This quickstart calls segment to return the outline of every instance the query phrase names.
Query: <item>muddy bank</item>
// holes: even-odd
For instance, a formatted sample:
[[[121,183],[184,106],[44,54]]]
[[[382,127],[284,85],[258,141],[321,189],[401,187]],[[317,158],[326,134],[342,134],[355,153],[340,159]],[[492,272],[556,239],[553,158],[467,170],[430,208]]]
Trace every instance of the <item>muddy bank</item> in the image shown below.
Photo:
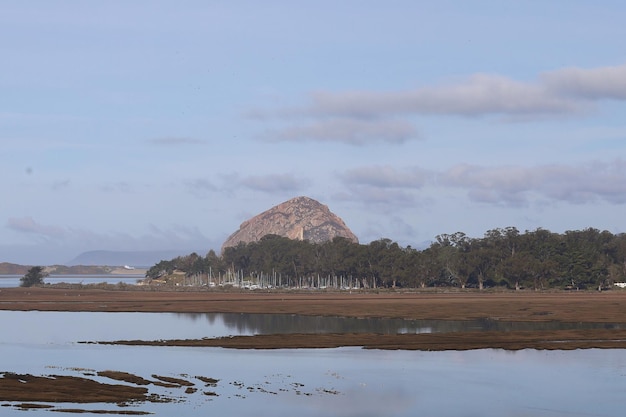
[[[337,292],[333,293],[313,292],[264,292],[156,291],[136,290],[122,291],[89,289],[71,290],[47,287],[5,289],[0,292],[0,310],[166,312],[223,313],[273,313],[357,317],[374,317],[451,320],[486,319],[505,321],[591,323],[607,323],[607,329],[594,329],[496,332],[492,331],[478,331],[465,333],[381,335],[375,334],[284,334],[213,339],[162,341],[120,341],[114,343],[143,345],[214,346],[245,349],[304,348],[327,348],[343,346],[360,346],[379,349],[459,350],[489,348],[524,349],[626,348],[626,330],[610,329],[609,323],[625,323],[626,291],[588,292],[519,292],[497,293],[462,292],[448,293],[416,292]]]
[[[159,375],[143,376],[121,371],[106,370],[100,371],[78,368],[58,369],[66,375],[37,375],[0,372],[0,407],[10,407],[21,410],[46,409],[53,412],[122,415],[139,415],[154,414],[154,407],[149,403],[179,403],[192,402],[196,404],[203,404],[219,397],[244,399],[250,394],[261,394],[272,398],[280,393],[289,393],[306,396],[319,396],[340,395],[338,391],[331,386],[307,386],[290,375],[278,374],[263,377],[262,381],[245,381],[241,380],[223,381],[209,376],[180,374],[173,376]],[[125,385],[102,383],[103,378],[106,381],[123,381]]]
[[[264,313],[273,313],[334,316],[453,320],[486,319],[508,321],[557,321],[573,323],[602,323],[601,328],[587,329],[528,331],[480,331],[425,334],[393,334],[351,333],[313,334],[307,333],[225,337],[208,339],[144,341],[140,340],[104,341],[100,343],[128,345],[216,347],[239,349],[261,349],[361,347],[368,349],[422,350],[426,351],[483,349],[488,348],[515,350],[528,348],[537,349],[626,348],[626,331],[610,324],[626,324],[626,291],[595,292],[501,293],[458,292],[454,293],[412,292],[329,293],[315,292],[305,293],[213,292],[80,289],[74,290],[47,287],[0,289],[0,310],[13,310],[123,312]],[[262,382],[247,383],[243,381],[219,382],[214,378],[182,374],[156,375],[149,371],[143,376],[121,371],[100,371],[73,368],[50,375],[33,375],[0,371],[0,406],[23,410],[44,408],[51,412],[131,415],[149,414],[157,402],[192,402],[200,404],[219,398],[242,398],[251,393],[261,393],[270,397],[286,392],[309,396],[341,395],[331,384],[321,387],[303,385],[289,375],[276,375],[276,381],[265,376]]]
[[[232,313],[276,313],[356,317],[381,317],[415,319],[465,320],[485,318],[509,321],[553,321],[576,322],[625,323],[626,291],[586,292],[517,292],[495,293],[464,292],[446,293],[420,292],[339,292],[335,293],[313,292],[244,292],[113,290],[85,289],[72,290],[47,287],[43,288],[9,288],[0,290],[0,310],[81,311]]]
[[[71,413],[142,415],[150,413],[139,410],[120,410],[119,407],[126,407],[148,403],[157,403],[178,402],[190,395],[198,392],[206,396],[218,395],[212,390],[220,380],[204,376],[186,377],[175,377],[152,375],[153,380],[125,372],[108,370],[97,372],[90,370],[80,371],[81,376],[65,375],[43,375],[19,374],[11,372],[0,372],[0,401],[15,403],[14,407],[21,409],[48,408],[52,411]],[[97,410],[56,408],[56,403],[88,404],[108,403],[118,408]],[[157,386],[175,390],[170,395],[157,394],[153,391]],[[113,384],[99,381],[95,378],[126,382],[126,384]]]
[[[37,376],[5,372],[0,379],[0,401],[48,402],[89,403],[127,403],[153,401],[159,401],[160,399],[149,394],[147,388],[124,385],[103,383],[84,377],[79,377],[59,375]]]
[[[492,348],[510,350],[531,349],[564,350],[587,348],[626,348],[626,330],[603,330],[564,330],[547,332],[537,331],[502,332],[472,332],[425,334],[403,334],[391,335],[369,334],[283,334],[225,337],[205,339],[169,340],[150,341],[132,340],[92,342],[82,342],[110,345],[212,347],[219,347],[239,349],[315,348],[331,348],[353,346],[369,349],[438,351],[445,350],[466,350]]]

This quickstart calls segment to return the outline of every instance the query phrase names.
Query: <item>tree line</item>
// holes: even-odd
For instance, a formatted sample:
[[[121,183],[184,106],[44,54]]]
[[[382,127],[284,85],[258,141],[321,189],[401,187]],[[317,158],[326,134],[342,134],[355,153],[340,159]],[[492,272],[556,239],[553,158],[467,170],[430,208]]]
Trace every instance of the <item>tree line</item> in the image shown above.
[[[513,227],[488,230],[482,238],[471,238],[462,232],[438,235],[428,248],[420,250],[410,246],[403,247],[389,239],[383,238],[367,244],[360,244],[341,238],[319,244],[272,235],[268,235],[256,242],[226,248],[219,257],[212,249],[205,257],[194,253],[158,263],[147,271],[146,278],[164,279],[179,271],[187,285],[231,285],[260,287],[355,288],[414,288],[437,287],[483,288],[492,287],[540,289],[557,288],[571,289],[610,288],[616,282],[626,281],[626,234],[616,234],[591,228],[558,234],[542,229],[521,233]]]

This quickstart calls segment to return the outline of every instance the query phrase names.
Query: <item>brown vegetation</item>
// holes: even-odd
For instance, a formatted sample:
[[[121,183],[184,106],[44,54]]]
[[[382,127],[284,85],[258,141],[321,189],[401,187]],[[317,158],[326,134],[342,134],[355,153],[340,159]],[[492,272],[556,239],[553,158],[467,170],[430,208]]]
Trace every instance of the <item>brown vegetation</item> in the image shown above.
[[[626,291],[594,292],[502,292],[493,293],[465,291],[451,292],[286,292],[158,291],[153,289],[134,290],[76,289],[42,287],[38,288],[9,288],[0,290],[0,310],[81,311],[259,313],[278,313],[332,316],[459,320],[484,318],[509,321],[547,321],[607,323],[606,328],[598,329],[543,331],[481,331],[450,333],[381,335],[377,334],[281,334],[193,340],[141,341],[118,341],[105,343],[139,345],[214,346],[243,349],[306,348],[326,348],[353,346],[376,349],[435,350],[459,350],[493,348],[513,350],[527,348],[546,349],[607,348],[626,348],[626,331],[612,326],[608,323],[626,323],[626,318],[623,314],[626,297]],[[22,375],[6,372],[0,375],[0,401],[9,401],[22,408],[47,407],[44,403],[70,402],[74,403],[105,402],[117,403],[172,401],[147,392],[149,386],[165,386],[183,390],[188,394],[196,392],[195,384],[180,378],[152,375],[153,380],[120,371],[101,371],[95,375],[132,384],[128,385],[105,384],[88,378],[69,376],[44,376]],[[89,413],[127,414],[145,414],[141,411],[121,410],[90,410]],[[207,386],[216,386],[216,378],[194,377]],[[65,410],[53,408],[52,411],[87,412],[79,409]],[[204,395],[218,395],[208,391]]]
[[[72,403],[76,404],[99,403],[111,403],[120,406],[127,406],[131,404],[148,402],[157,403],[180,401],[180,397],[163,396],[149,392],[148,386],[156,386],[183,389],[186,394],[193,394],[197,389],[194,382],[186,379],[163,376],[153,375],[154,381],[126,372],[108,370],[95,373],[89,372],[83,372],[84,376],[56,375],[35,376],[30,374],[20,374],[9,372],[0,372],[0,401],[16,402],[15,407],[23,409],[44,408],[49,408],[53,411],[69,413],[81,413],[143,415],[148,413],[142,411],[120,410],[99,410],[67,409],[55,408],[47,403]],[[128,383],[123,385],[102,383],[90,378],[95,376],[107,378]],[[215,386],[218,380],[210,377],[197,376],[196,379],[207,386]]]
[[[274,313],[358,317],[387,317],[413,319],[467,320],[484,318],[507,321],[551,321],[597,323],[626,323],[623,308],[626,298],[625,291],[595,292],[448,292],[444,293],[422,292],[289,292],[138,291],[76,290],[48,288],[13,288],[0,291],[0,310],[168,312],[225,313]],[[533,348],[544,349],[601,348],[626,348],[626,331],[614,329],[583,330],[520,332],[483,332],[406,335],[343,334],[327,335],[272,335],[179,341],[132,341],[123,343],[144,344],[170,344],[190,346],[219,346],[237,348],[304,348],[350,346],[387,349],[420,349],[427,350],[496,348],[511,349]]]
[[[63,402],[78,403],[108,402],[119,403],[124,402],[153,401],[146,388],[123,385],[116,385],[101,383],[87,378],[57,375],[45,376],[35,376],[27,374],[18,374],[5,372],[0,380],[0,400],[7,401]]]
[[[626,302],[626,291],[613,291],[597,292],[577,291],[539,292],[529,291],[488,293],[475,291],[439,292],[401,292],[397,291],[363,292],[266,292],[246,291],[234,292],[212,291],[173,291],[133,290],[124,291],[91,289],[78,289],[74,290],[49,287],[37,288],[9,288],[0,290],[0,310],[147,312],[243,313],[276,313],[355,317],[382,317],[416,319],[464,320],[485,318],[510,321],[560,321],[567,322],[626,323],[626,318],[623,313]]]
[[[392,335],[370,334],[282,334],[224,337],[208,339],[145,341],[141,340],[133,340],[98,342],[100,344],[123,345],[204,347],[219,347],[239,349],[315,348],[331,348],[351,346],[359,346],[368,349],[440,351],[444,350],[466,350],[492,348],[510,350],[526,349],[567,350],[583,348],[626,348],[626,330],[593,329],[595,330],[561,330],[548,332],[538,331],[488,332],[470,332],[423,334],[396,334]]]

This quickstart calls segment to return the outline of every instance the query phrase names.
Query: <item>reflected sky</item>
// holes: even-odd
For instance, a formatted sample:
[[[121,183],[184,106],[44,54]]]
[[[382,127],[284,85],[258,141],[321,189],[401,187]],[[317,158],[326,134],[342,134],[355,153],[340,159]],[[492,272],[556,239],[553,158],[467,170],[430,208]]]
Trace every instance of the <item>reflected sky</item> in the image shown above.
[[[187,339],[209,338],[225,336],[285,333],[371,333],[383,334],[451,332],[487,330],[507,331],[520,330],[550,330],[580,328],[609,328],[621,326],[616,324],[540,322],[505,322],[485,319],[462,321],[430,320],[416,320],[306,316],[286,314],[192,313],[136,313],[80,312],[0,311],[0,323],[4,331],[0,343],[34,343],[59,344],[89,341]]]
[[[220,396],[209,399],[200,395],[191,395],[184,403],[168,404],[147,404],[131,408],[154,412],[157,416],[193,416],[200,412],[247,416],[270,415],[277,417],[290,416],[450,416],[516,417],[521,416],[621,416],[626,403],[623,393],[626,386],[626,355],[620,350],[539,351],[529,350],[510,352],[491,350],[432,352],[362,350],[357,348],[284,350],[232,350],[216,348],[114,347],[76,345],[62,349],[23,346],[21,350],[1,347],[3,368],[9,367],[22,372],[53,374],[72,374],[71,367],[100,370],[109,369],[131,372],[148,378],[153,374],[174,376],[199,375],[221,379],[214,391]],[[17,411],[3,408],[3,415],[24,415]]]
[[[0,313],[2,329],[0,343],[0,371],[46,375],[54,374],[82,376],[81,370],[118,370],[149,378],[154,374],[176,377],[204,376],[219,379],[215,397],[208,397],[200,393],[184,396],[179,389],[151,387],[151,391],[182,398],[182,402],[166,404],[141,404],[122,409],[110,404],[97,404],[83,407],[93,409],[148,411],[158,416],[234,415],[243,416],[270,415],[274,417],[369,416],[564,417],[576,416],[621,417],[626,406],[626,350],[518,351],[485,350],[432,352],[368,350],[357,348],[275,350],[234,350],[219,348],[85,345],[74,343],[78,340],[129,338],[168,338],[189,337],[232,331],[223,317],[153,313],[72,313],[4,312]],[[1,408],[2,416],[24,416],[24,412],[10,406]],[[50,415],[48,410],[32,410],[27,415]]]
[[[72,284],[84,284],[82,285],[105,283],[112,284],[125,283],[123,284],[135,285],[137,281],[144,278],[140,275],[127,275],[121,274],[117,275],[109,274],[104,275],[90,275],[86,276],[76,275],[54,275],[46,277],[43,281],[47,284],[57,284],[61,283]],[[20,275],[0,275],[0,288],[14,288],[20,286]]]

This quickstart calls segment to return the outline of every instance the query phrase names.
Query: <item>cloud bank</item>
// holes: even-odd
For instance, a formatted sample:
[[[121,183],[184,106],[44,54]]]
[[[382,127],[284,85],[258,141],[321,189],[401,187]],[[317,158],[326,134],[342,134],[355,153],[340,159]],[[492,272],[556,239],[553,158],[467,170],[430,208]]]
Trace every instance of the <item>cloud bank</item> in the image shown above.
[[[334,142],[361,146],[375,143],[398,144],[420,138],[411,117],[431,115],[473,117],[496,116],[528,120],[581,113],[600,100],[626,100],[626,69],[626,65],[586,69],[571,67],[539,74],[536,80],[530,82],[517,80],[497,74],[477,73],[453,82],[409,90],[391,91],[312,91],[305,105],[281,108],[274,111],[255,111],[265,119],[277,119],[282,125],[265,133],[262,138],[267,141],[305,141]]]
[[[291,142],[306,141],[329,142],[338,142],[353,145],[364,145],[378,142],[390,144],[399,144],[419,137],[417,130],[410,122],[402,120],[371,120],[342,117],[336,118],[324,119],[306,124],[289,126],[285,128],[267,132],[264,137],[269,142]]]
[[[37,244],[45,244],[51,247],[64,247],[69,256],[74,256],[79,253],[89,249],[134,250],[160,250],[178,248],[197,248],[210,247],[216,243],[202,234],[198,228],[175,225],[168,229],[161,228],[151,225],[147,233],[138,237],[125,233],[102,233],[84,229],[42,224],[30,216],[9,218],[5,225],[6,228],[18,234],[34,237]]]
[[[554,94],[569,97],[573,97],[585,100],[599,100],[603,99],[626,100],[626,65],[617,66],[603,67],[589,69],[583,69],[574,67],[570,68],[566,68],[542,74],[540,81]]]
[[[386,197],[389,204],[411,201],[410,196],[425,189],[460,190],[464,191],[470,200],[485,204],[509,206],[523,206],[539,202],[563,202],[573,204],[584,204],[600,201],[616,204],[626,204],[626,161],[618,159],[610,162],[595,161],[579,165],[553,164],[526,167],[517,165],[485,166],[466,164],[459,164],[442,171],[430,171],[415,167],[399,169],[392,167],[371,166],[350,170],[340,174],[340,178],[354,199],[381,203]]]

